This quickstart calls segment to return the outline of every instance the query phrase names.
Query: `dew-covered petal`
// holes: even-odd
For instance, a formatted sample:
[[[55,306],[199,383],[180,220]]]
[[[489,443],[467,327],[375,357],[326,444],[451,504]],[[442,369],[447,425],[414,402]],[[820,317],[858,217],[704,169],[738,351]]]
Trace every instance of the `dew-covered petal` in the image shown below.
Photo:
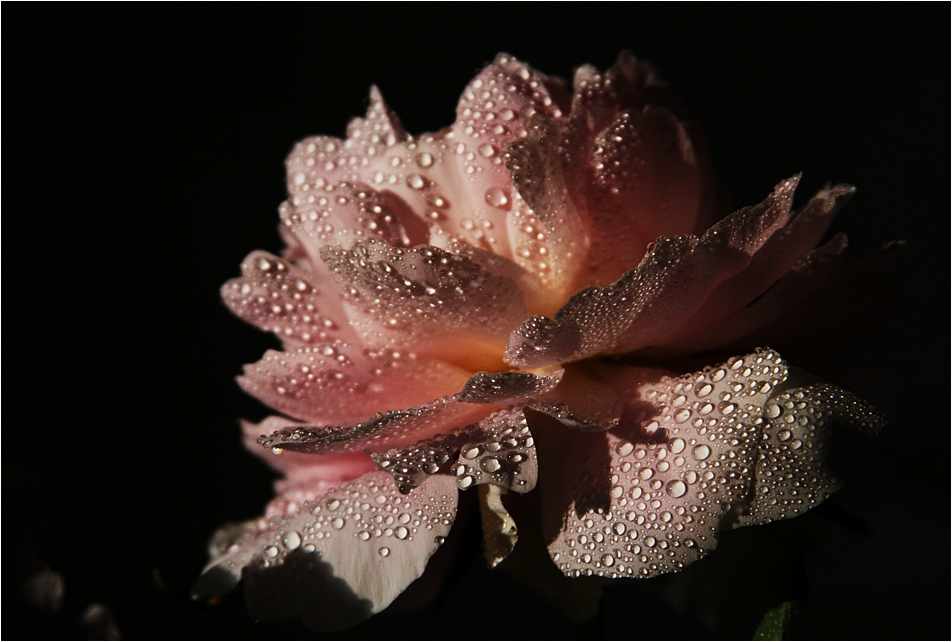
[[[531,316],[511,337],[506,352],[506,363],[523,367],[536,367],[556,362],[575,361],[597,354],[621,354],[645,348],[669,333],[699,308],[718,285],[746,268],[757,251],[789,219],[792,196],[798,179],[794,177],[778,185],[773,194],[758,205],[735,212],[713,226],[700,237],[686,236],[659,239],[647,253],[639,265],[608,286],[593,286],[576,293],[553,317]]]
[[[546,414],[557,419],[564,425],[587,432],[600,432],[616,427],[623,418],[625,411],[625,406],[621,397],[614,387],[595,378],[595,373],[590,369],[578,364],[570,364],[557,387],[533,400],[529,405],[532,409]]]
[[[522,493],[532,490],[536,484],[538,466],[533,439],[522,411],[516,409],[494,412],[475,424],[457,427],[446,433],[432,436],[401,448],[392,448],[386,451],[369,449],[371,459],[378,465],[392,474],[401,492],[408,493],[431,475],[436,474],[456,454],[456,461],[449,469],[456,477],[458,486],[464,490],[477,485],[492,483]]]
[[[642,258],[648,244],[660,236],[703,232],[713,221],[713,192],[704,140],[695,128],[678,120],[673,114],[679,102],[677,96],[650,65],[637,61],[630,52],[622,52],[615,65],[603,74],[587,64],[576,71],[571,112],[564,125],[560,144],[563,172],[574,202],[589,231],[590,250],[586,277],[582,284],[609,284]]]
[[[537,483],[538,465],[534,440],[529,430],[525,415],[521,409],[499,411],[487,417],[473,431],[461,433],[468,441],[460,447],[459,456],[452,468],[458,486],[463,490],[477,485],[492,484],[521,493],[532,491]]]
[[[527,136],[512,143],[504,154],[506,168],[513,186],[512,201],[512,215],[508,220],[514,253],[513,260],[529,272],[535,275],[548,290],[551,301],[557,305],[564,302],[576,280],[577,272],[584,268],[588,245],[587,233],[572,200],[562,171],[558,141],[558,131],[541,118],[535,118],[529,123]]]
[[[448,534],[456,513],[457,490],[451,477],[436,475],[408,496],[400,494],[389,474],[378,470],[327,492],[286,515],[245,523],[217,544],[221,553],[209,564],[193,591],[200,597],[217,594],[243,578],[248,608],[255,620],[300,616],[308,627],[318,630],[339,630],[354,624],[387,607],[424,569],[427,561]]]
[[[846,391],[823,382],[785,389],[770,399],[763,408],[765,422],[754,470],[754,482],[748,507],[739,515],[735,527],[760,524],[796,516],[818,505],[838,488],[839,484],[828,464],[828,453],[832,427],[837,424],[864,431],[876,431],[884,425],[884,418],[865,401]]]
[[[310,190],[306,195],[295,194],[278,209],[283,227],[293,235],[303,247],[314,264],[320,264],[320,248],[330,243],[349,248],[358,240],[373,238],[394,246],[409,246],[425,242],[428,236],[428,226],[408,206],[404,201],[391,192],[375,190],[364,184],[341,182]]]
[[[266,252],[257,251],[250,254],[242,263],[242,276],[226,283],[221,290],[222,298],[232,312],[246,321],[264,330],[273,332],[284,342],[291,345],[310,344],[354,336],[342,307],[338,288],[328,280],[322,282],[327,284],[319,288],[314,274]]]
[[[366,184],[374,189],[393,193],[423,220],[440,225],[448,234],[476,247],[481,247],[506,257],[512,257],[507,231],[509,181],[502,162],[502,154],[507,145],[521,136],[524,129],[523,121],[539,113],[555,119],[562,113],[552,93],[564,93],[558,82],[547,78],[508,56],[501,55],[468,85],[459,102],[456,122],[451,129],[414,138],[407,135],[376,89],[371,91],[371,103],[366,117],[351,122],[346,140],[318,137],[299,142],[288,159],[288,186],[293,198],[342,182]]]
[[[245,366],[244,375],[237,379],[243,389],[270,406],[295,418],[313,422],[334,423],[353,423],[365,420],[383,409],[399,409],[411,407],[457,392],[468,379],[464,370],[438,360],[389,349],[374,350],[336,341],[284,351],[268,351],[260,361]]]
[[[409,444],[473,430],[481,423],[494,408],[526,405],[536,395],[543,396],[559,383],[561,372],[550,375],[532,375],[528,373],[482,373],[475,374],[459,393],[430,401],[422,405],[405,409],[380,412],[370,420],[351,425],[293,426],[259,438],[258,443],[267,448],[279,448],[299,452],[325,454],[363,450],[369,453],[385,453],[391,449],[402,450]]]
[[[647,577],[678,569],[713,550],[722,520],[743,505],[749,490],[759,440],[762,409],[774,387],[787,377],[783,360],[773,351],[762,350],[746,356],[732,358],[720,366],[676,378],[662,377],[657,370],[604,364],[604,375],[613,374],[619,391],[630,408],[629,421],[605,433],[594,435],[566,432],[558,454],[540,448],[543,483],[543,526],[552,559],[565,575],[598,575],[612,577]]]
[[[814,247],[828,227],[833,218],[849,200],[855,191],[853,187],[842,185],[822,190],[794,215],[788,224],[776,231],[758,248],[745,269],[721,283],[710,292],[705,303],[669,335],[654,342],[651,348],[672,347],[707,339],[710,346],[720,345],[710,342],[711,334],[722,330],[722,319],[745,308],[792,271],[802,276],[809,268],[803,264],[803,259]],[[845,249],[845,237],[840,236],[823,253],[829,256],[839,244]],[[817,254],[814,259],[829,263],[826,257]]]
[[[292,429],[307,425],[279,416],[270,416],[258,423],[241,421],[242,438],[243,444],[247,450],[293,482],[319,480],[334,483],[349,481],[375,469],[372,461],[364,452],[356,452],[327,455],[318,455],[262,448],[258,441],[262,435],[270,435],[279,430]],[[275,484],[283,487],[284,480],[276,480]]]
[[[391,332],[398,331],[410,338],[422,338],[435,333],[470,333],[503,343],[511,332],[528,315],[523,293],[511,278],[491,271],[485,266],[465,257],[427,245],[404,249],[391,247],[377,241],[358,242],[351,251],[336,247],[324,247],[321,254],[353,306],[376,321],[377,325]],[[380,338],[371,336],[367,340],[379,344]]]
[[[641,111],[623,111],[616,114],[610,126],[596,136],[592,159],[593,173],[587,192],[589,226],[600,240],[600,247],[607,250],[624,266],[636,265],[643,256],[648,245],[662,236],[673,236],[694,233],[700,209],[705,205],[703,199],[707,168],[698,159],[687,131],[676,117],[662,107],[648,106]]]

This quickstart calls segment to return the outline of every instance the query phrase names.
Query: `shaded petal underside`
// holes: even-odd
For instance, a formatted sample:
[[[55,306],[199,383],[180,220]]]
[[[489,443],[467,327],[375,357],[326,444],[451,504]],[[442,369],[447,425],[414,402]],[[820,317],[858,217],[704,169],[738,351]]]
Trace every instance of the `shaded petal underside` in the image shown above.
[[[346,628],[385,608],[414,580],[422,574],[428,560],[448,534],[456,514],[458,492],[452,478],[440,475],[432,477],[411,495],[400,495],[390,475],[378,470],[332,490],[323,491],[317,499],[300,506],[295,512],[230,528],[217,537],[218,552],[193,590],[197,597],[216,595],[231,589],[239,579],[244,579],[247,605],[254,619],[272,619],[298,615],[312,629],[330,631]]]

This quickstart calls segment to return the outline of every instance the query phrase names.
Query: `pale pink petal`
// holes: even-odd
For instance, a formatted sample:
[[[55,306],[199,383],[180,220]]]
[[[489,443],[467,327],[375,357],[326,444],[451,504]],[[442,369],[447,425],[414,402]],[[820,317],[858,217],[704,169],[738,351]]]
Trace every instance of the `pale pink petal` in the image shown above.
[[[273,332],[288,345],[310,344],[354,336],[341,304],[339,292],[329,279],[320,279],[290,262],[260,250],[250,254],[242,263],[242,277],[232,279],[221,288],[222,298],[232,312],[246,321],[264,330]],[[314,285],[319,280],[326,285],[319,288]]]
[[[247,605],[254,619],[271,619],[298,615],[314,630],[339,630],[352,625],[387,607],[423,571],[427,562],[448,534],[456,513],[458,491],[451,476],[434,476],[408,496],[399,493],[390,475],[379,470],[321,494],[313,500],[298,507],[296,511],[248,523],[219,538],[216,555],[193,590],[199,598],[229,590],[240,578],[244,580]]]
[[[457,484],[462,489],[484,484],[493,484],[521,493],[532,491],[537,483],[538,470],[537,455],[524,413],[518,409],[497,412],[483,420],[474,432],[466,436],[473,441],[462,444],[459,457],[453,468]]]
[[[389,191],[377,191],[364,184],[341,182],[310,190],[305,195],[299,194],[282,204],[279,211],[283,227],[297,239],[315,265],[320,263],[320,247],[331,244],[349,248],[358,240],[373,238],[390,245],[405,247],[426,242],[429,234],[427,224],[412,211],[404,201]]]
[[[813,377],[800,375],[791,377],[804,385],[788,389],[770,399],[764,410],[765,423],[754,472],[754,482],[749,504],[735,523],[735,527],[760,524],[796,516],[818,505],[841,486],[827,464],[832,425],[839,423],[855,429],[877,431],[885,424],[885,419],[866,402],[846,391],[822,382],[809,384]]]
[[[469,333],[502,343],[528,314],[523,293],[511,278],[493,272],[473,260],[427,245],[410,248],[395,248],[372,240],[358,243],[350,250],[334,247],[323,247],[321,254],[343,290],[348,301],[361,312],[374,320],[376,326],[403,334],[405,342],[447,333]],[[379,346],[381,337],[364,337]]]
[[[388,190],[404,201],[408,207],[429,222],[438,224],[451,236],[507,257],[512,256],[507,230],[508,204],[498,196],[512,192],[502,160],[502,154],[508,144],[524,135],[523,121],[538,113],[557,119],[561,109],[549,93],[564,94],[559,84],[505,55],[501,55],[475,79],[464,92],[457,110],[457,120],[452,129],[414,139],[406,135],[376,89],[371,91],[371,104],[366,118],[351,122],[346,140],[318,137],[305,140],[296,147],[287,161],[290,192],[293,198],[343,182],[368,185],[377,190]]]
[[[443,397],[417,407],[380,413],[368,421],[354,425],[336,426],[293,426],[259,439],[261,445],[268,448],[278,448],[300,452],[326,454],[362,450],[379,454],[424,440],[471,430],[495,409],[525,405],[535,398],[543,398],[560,382],[562,372],[551,375],[534,375],[522,372],[476,373],[456,395]]]
[[[720,521],[745,502],[751,483],[751,470],[756,460],[764,405],[775,386],[786,378],[786,368],[778,354],[765,350],[732,359],[718,367],[676,378],[663,377],[657,370],[604,364],[600,366],[606,376],[610,374],[630,408],[629,421],[603,434],[565,433],[561,456],[541,448],[543,531],[553,560],[565,575],[598,575],[612,577],[647,577],[681,568],[715,548]]]
[[[382,409],[401,409],[419,405],[432,399],[458,392],[468,378],[465,371],[444,362],[388,349],[373,350],[337,341],[320,345],[302,347],[283,352],[269,350],[260,361],[246,366],[244,375],[237,379],[243,389],[270,406],[295,418],[313,422],[336,423],[356,423],[374,415]]]
[[[635,265],[642,259],[648,245],[662,236],[675,236],[694,232],[701,207],[706,168],[698,161],[687,131],[677,118],[662,107],[649,106],[639,112],[619,111],[610,126],[596,137],[592,162],[594,170],[587,194],[589,224],[607,249],[625,266]]]

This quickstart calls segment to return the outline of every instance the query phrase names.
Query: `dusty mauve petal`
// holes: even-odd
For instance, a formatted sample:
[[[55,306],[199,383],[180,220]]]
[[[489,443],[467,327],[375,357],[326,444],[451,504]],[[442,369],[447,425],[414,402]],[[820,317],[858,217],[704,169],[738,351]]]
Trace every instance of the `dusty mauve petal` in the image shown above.
[[[427,245],[410,248],[394,248],[379,242],[368,241],[356,244],[352,250],[330,247],[323,248],[321,255],[348,299],[355,307],[372,318],[377,326],[387,330],[401,332],[403,342],[438,333],[473,333],[501,343],[505,342],[510,332],[528,315],[523,294],[517,284],[509,277],[495,273],[473,260]],[[380,338],[369,334],[364,338],[379,345]]]
[[[560,305],[567,299],[576,280],[576,275],[584,266],[588,248],[587,233],[569,193],[562,170],[557,135],[543,118],[536,117],[531,120],[526,138],[514,141],[503,155],[514,190],[511,197],[514,216],[509,219],[510,235],[514,244],[514,261],[537,278],[549,291],[544,312],[555,312],[547,308]]]
[[[728,315],[742,309],[756,299],[790,271],[792,267],[813,249],[828,227],[833,218],[849,200],[855,191],[852,187],[841,185],[820,191],[804,207],[799,210],[788,224],[770,236],[756,252],[747,267],[737,275],[724,281],[709,294],[707,301],[672,333],[653,342],[651,348],[682,346],[696,341],[699,335],[708,339],[721,328],[721,321]],[[707,343],[711,347],[723,344]]]
[[[630,52],[622,52],[615,65],[603,74],[587,65],[578,69],[575,76],[572,110],[566,124],[560,157],[571,194],[589,230],[591,246],[587,268],[589,272],[582,285],[610,283],[642,258],[647,245],[662,235],[699,234],[712,222],[713,194],[704,141],[670,113],[678,101],[673,91],[661,81],[651,66],[637,61]]]
[[[287,352],[268,351],[260,361],[246,366],[244,375],[237,379],[242,388],[270,406],[293,417],[307,421],[327,423],[356,423],[371,417],[382,408],[406,408],[419,405],[437,397],[455,393],[467,381],[467,372],[438,360],[385,349],[373,350],[338,341],[321,345],[301,347]]]
[[[218,592],[240,576],[245,581],[247,605],[254,619],[269,619],[300,615],[307,626],[316,630],[339,630],[354,624],[387,607],[410,583],[422,574],[428,560],[448,534],[456,513],[458,491],[451,477],[434,475],[411,495],[400,495],[389,474],[379,471],[329,491],[279,520],[248,522],[231,542],[221,541],[221,556],[211,562],[194,590],[200,597]]]
[[[820,337],[825,334],[835,337],[843,332],[852,333],[851,329],[887,314],[897,299],[901,298],[903,285],[902,268],[909,255],[910,247],[902,241],[888,243],[878,250],[844,267],[834,266],[832,275],[823,283],[811,290],[801,303],[794,305],[782,300],[780,292],[772,298],[773,289],[763,297],[771,297],[775,313],[772,320],[734,343],[745,342],[749,344],[765,343],[767,339],[778,342],[805,337]]]
[[[376,469],[370,457],[362,452],[353,452],[328,455],[316,455],[262,448],[258,441],[261,435],[271,434],[279,430],[305,425],[280,416],[271,416],[256,424],[248,421],[241,421],[242,438],[244,446],[254,455],[295,483],[299,481],[321,480],[334,484],[352,480]],[[276,480],[276,485],[284,484],[284,480]]]
[[[267,252],[257,251],[250,254],[242,263],[242,276],[226,283],[221,289],[222,298],[231,311],[244,320],[276,335],[287,344],[308,344],[342,338],[354,338],[355,334],[349,325],[336,287],[315,287],[315,275]],[[325,279],[322,283],[331,283]]]
[[[326,454],[362,450],[380,454],[392,449],[400,450],[409,444],[441,435],[451,435],[469,430],[496,408],[525,405],[534,397],[543,397],[557,385],[563,373],[559,371],[552,375],[535,375],[520,372],[498,373],[481,372],[474,375],[458,394],[440,398],[423,405],[406,409],[379,413],[372,419],[356,425],[336,426],[291,427],[260,438],[259,443],[266,448],[279,448],[305,453]]]
[[[511,337],[506,353],[506,363],[523,367],[536,367],[556,362],[575,361],[599,354],[624,354],[649,347],[670,333],[701,307],[718,286],[748,268],[756,254],[789,220],[792,196],[799,178],[795,177],[778,185],[773,194],[760,204],[735,212],[713,226],[699,238],[691,236],[658,239],[637,267],[609,286],[587,288],[574,295],[551,319],[539,316],[530,317]],[[792,265],[799,256],[789,255],[783,250]]]
[[[569,434],[565,439],[562,458],[540,449],[543,484],[543,526],[552,559],[566,575],[598,575],[612,577],[647,577],[681,568],[715,548],[720,521],[747,497],[760,434],[759,427],[764,404],[775,386],[786,378],[786,366],[776,353],[766,350],[733,359],[718,367],[677,378],[663,378],[657,370],[624,366],[603,365],[606,374],[612,373],[620,393],[632,407],[631,422],[599,435]]]
[[[788,273],[755,302],[719,319],[717,323],[693,328],[688,331],[679,331],[678,338],[667,338],[642,352],[654,356],[674,356],[697,353],[723,346],[757,344],[758,340],[747,340],[754,332],[781,342],[784,338],[782,334],[770,330],[771,324],[802,304],[809,297],[828,284],[841,270],[847,243],[845,235],[839,234],[825,245],[810,252],[791,267]]]

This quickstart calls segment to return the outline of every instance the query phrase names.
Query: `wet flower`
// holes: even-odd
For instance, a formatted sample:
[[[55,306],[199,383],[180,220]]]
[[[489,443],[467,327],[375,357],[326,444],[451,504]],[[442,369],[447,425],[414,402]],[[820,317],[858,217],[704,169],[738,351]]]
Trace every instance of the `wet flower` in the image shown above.
[[[289,198],[279,209],[287,246],[283,258],[255,251],[221,292],[236,315],[280,337],[285,349],[269,352],[238,379],[243,388],[282,414],[243,428],[247,446],[284,475],[262,518],[222,529],[212,542],[212,560],[195,589],[198,595],[219,594],[244,579],[248,606],[256,618],[299,615],[313,628],[343,628],[383,609],[416,578],[452,529],[460,491],[479,492],[490,564],[501,562],[517,543],[517,526],[505,507],[507,491],[526,493],[541,485],[541,527],[552,563],[567,576],[646,577],[677,570],[712,551],[720,530],[795,516],[824,500],[837,486],[824,460],[830,427],[837,422],[872,428],[879,420],[870,408],[847,393],[788,366],[775,350],[754,347],[812,329],[799,310],[858,273],[842,265],[846,239],[841,235],[813,250],[854,189],[845,185],[826,188],[793,212],[796,177],[783,181],[759,204],[720,217],[702,138],[679,114],[676,97],[651,68],[626,53],[604,75],[587,66],[578,69],[572,89],[502,54],[465,88],[453,127],[417,137],[407,134],[374,88],[367,117],[351,122],[346,140],[318,136],[299,143],[287,160]],[[740,356],[704,357],[707,367],[685,371],[678,358],[733,351]]]

